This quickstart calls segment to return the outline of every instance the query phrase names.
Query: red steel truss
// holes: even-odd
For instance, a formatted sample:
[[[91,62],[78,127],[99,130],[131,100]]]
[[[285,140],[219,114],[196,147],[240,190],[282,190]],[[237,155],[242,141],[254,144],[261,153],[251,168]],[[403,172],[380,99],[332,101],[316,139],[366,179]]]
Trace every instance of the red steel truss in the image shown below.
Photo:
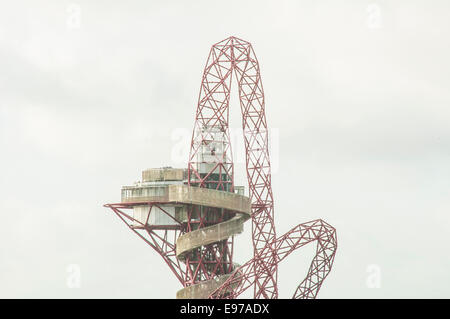
[[[230,37],[212,46],[203,75],[191,147],[189,166],[190,184],[208,188],[208,183],[214,183],[210,178],[216,171],[225,172],[214,185],[217,189],[233,191],[233,163],[231,159],[231,148],[228,128],[230,91],[233,72],[238,82],[246,156],[247,175],[252,206],[252,231],[254,258],[236,270],[223,286],[214,292],[211,297],[236,297],[251,285],[254,285],[254,298],[278,298],[277,277],[277,265],[294,250],[313,241],[318,241],[317,251],[306,278],[299,286],[294,297],[315,297],[323,281],[331,269],[337,245],[335,229],[321,220],[299,225],[280,238],[276,238],[268,141],[268,129],[265,114],[265,105],[259,65],[251,44],[235,37]],[[210,145],[213,141],[223,144],[223,150],[215,159],[216,165],[202,174],[198,170],[199,165],[198,154],[203,145]],[[222,133],[217,140],[217,130]],[[209,130],[213,126],[216,130]]]
[[[337,247],[336,229],[320,219],[298,225],[282,236],[276,237],[274,218],[274,203],[271,182],[271,173],[268,142],[268,128],[265,113],[265,105],[263,89],[258,61],[250,43],[235,37],[230,37],[212,46],[203,74],[190,151],[188,169],[188,182],[190,186],[209,188],[230,192],[234,192],[234,168],[232,158],[229,128],[229,105],[231,84],[233,73],[238,82],[242,121],[246,153],[246,165],[252,214],[253,258],[240,266],[233,263],[233,238],[197,248],[186,256],[184,267],[176,258],[175,243],[179,235],[228,220],[235,215],[222,209],[193,206],[188,213],[187,223],[173,229],[154,229],[147,225],[131,226],[133,217],[123,211],[133,207],[133,203],[107,205],[136,233],[161,255],[184,287],[196,284],[228,274],[229,278],[218,288],[210,294],[209,298],[236,298],[252,285],[255,298],[278,298],[277,273],[278,264],[295,250],[309,243],[317,242],[316,252],[305,279],[300,283],[294,294],[293,298],[315,298],[324,280],[331,270]],[[148,203],[150,209],[159,203]]]
[[[189,173],[191,186],[197,184],[203,188],[211,175],[218,170],[214,167],[202,177],[196,169],[200,163],[196,162],[196,157],[202,145],[209,145],[213,141],[217,141],[217,135],[207,129],[213,127],[224,133],[219,138],[224,150],[215,160],[219,169],[226,173],[225,179],[218,182],[217,189],[233,191],[233,165],[231,157],[231,148],[228,129],[229,114],[228,110],[232,77],[234,72],[238,82],[246,152],[247,174],[252,205],[252,233],[254,252],[255,257],[269,244],[269,251],[274,251],[273,243],[276,237],[275,226],[273,219],[273,197],[271,187],[267,124],[264,111],[264,97],[258,62],[250,43],[234,37],[230,37],[212,46],[203,75],[191,147],[189,166]],[[259,274],[255,278],[254,297],[277,298],[277,266],[274,262],[264,264],[254,263],[255,271]],[[230,188],[226,189],[225,183],[230,183]]]
[[[153,227],[149,226],[148,223],[143,223],[132,217],[133,214],[126,213],[129,210],[133,210],[133,207],[137,205],[147,204],[149,207],[149,213],[147,218],[147,222],[153,207],[157,207],[163,211],[164,211],[163,207],[160,205],[165,203],[163,202],[155,203],[157,202],[145,203],[140,202],[138,203],[130,203],[108,204],[104,206],[111,209],[132,231],[142,239],[160,255],[167,264],[178,280],[184,285],[186,275],[182,264],[176,257],[176,250],[175,243],[181,233],[182,224],[175,225],[172,229]],[[166,214],[170,216],[170,214],[166,212]]]

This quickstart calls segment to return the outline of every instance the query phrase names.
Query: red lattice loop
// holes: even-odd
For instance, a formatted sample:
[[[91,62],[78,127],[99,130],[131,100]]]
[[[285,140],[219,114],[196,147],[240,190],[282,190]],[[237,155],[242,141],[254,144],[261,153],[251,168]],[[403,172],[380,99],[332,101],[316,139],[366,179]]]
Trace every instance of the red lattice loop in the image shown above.
[[[268,129],[266,120],[264,95],[259,65],[251,44],[235,37],[230,37],[214,45],[211,49],[203,75],[189,159],[189,184],[193,186],[212,188],[233,192],[234,186],[233,166],[229,130],[229,111],[230,90],[233,72],[237,78],[242,116],[242,123],[246,152],[246,166],[250,197],[252,205],[252,234],[254,253],[253,259],[237,269],[233,273],[210,297],[232,298],[237,296],[250,286],[254,285],[254,298],[278,298],[277,269],[278,263],[294,250],[312,241],[318,241],[317,251],[306,278],[299,286],[294,297],[315,297],[323,281],[331,269],[336,249],[335,229],[319,219],[296,227],[282,237],[277,238],[275,228],[268,139]],[[186,260],[187,269],[186,273],[201,266],[197,259],[194,261]],[[210,279],[219,274],[207,273],[202,277],[195,278],[192,284]],[[219,255],[224,255],[223,249],[232,250],[232,243],[219,247],[216,251]],[[206,246],[199,249],[199,254],[210,248]],[[206,154],[211,157],[205,159]]]

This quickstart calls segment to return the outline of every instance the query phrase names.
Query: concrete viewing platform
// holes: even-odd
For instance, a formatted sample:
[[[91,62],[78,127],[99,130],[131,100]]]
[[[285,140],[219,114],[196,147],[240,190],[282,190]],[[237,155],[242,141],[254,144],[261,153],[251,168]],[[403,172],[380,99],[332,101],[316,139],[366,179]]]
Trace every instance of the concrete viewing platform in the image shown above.
[[[220,242],[243,232],[243,223],[251,218],[251,202],[249,197],[243,195],[244,187],[235,187],[236,193],[187,185],[187,170],[170,168],[145,169],[142,173],[142,181],[122,188],[121,203],[133,209],[133,221],[131,225],[134,229],[142,229],[146,228],[162,230],[183,229],[183,224],[188,223],[188,218],[198,218],[188,213],[194,209],[207,212],[213,218],[217,218],[216,214],[221,214],[226,210],[231,213],[231,217],[218,223],[180,234],[176,241],[175,250],[178,261],[185,262],[190,253],[201,247]],[[229,273],[207,281],[181,289],[177,294],[177,298],[205,298],[228,279]],[[210,210],[206,208],[216,208]]]

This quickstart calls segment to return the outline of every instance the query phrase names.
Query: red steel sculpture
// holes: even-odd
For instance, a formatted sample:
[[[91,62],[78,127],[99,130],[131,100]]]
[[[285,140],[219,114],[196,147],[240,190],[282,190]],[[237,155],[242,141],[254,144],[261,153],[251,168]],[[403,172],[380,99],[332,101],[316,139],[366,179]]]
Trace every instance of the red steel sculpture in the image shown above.
[[[128,226],[162,256],[184,288],[177,293],[178,298],[236,298],[247,289],[253,285],[254,298],[278,298],[277,276],[279,263],[295,250],[311,242],[317,242],[316,252],[305,279],[298,286],[292,298],[315,298],[332,267],[337,247],[336,231],[332,226],[320,219],[298,225],[278,238],[276,234],[274,216],[274,202],[271,184],[271,172],[268,142],[268,128],[265,113],[265,103],[259,65],[251,44],[236,37],[230,37],[212,46],[203,74],[190,151],[188,169],[184,184],[168,186],[167,197],[143,201],[128,200],[118,204],[107,204]],[[219,205],[215,203],[230,197],[229,202],[239,200],[245,208],[245,199],[235,195],[234,175],[229,128],[229,105],[231,84],[233,73],[238,82],[243,131],[246,153],[246,166],[249,191],[249,211],[226,204]],[[250,217],[252,221],[253,258],[240,266],[232,262],[234,235],[242,231],[242,225]],[[152,210],[159,210],[176,221],[170,226],[148,225]],[[174,203],[184,203],[186,208],[185,215],[170,214],[168,206]],[[146,213],[144,220],[132,216],[124,211],[142,206]],[[215,202],[199,202],[202,195],[217,198]]]

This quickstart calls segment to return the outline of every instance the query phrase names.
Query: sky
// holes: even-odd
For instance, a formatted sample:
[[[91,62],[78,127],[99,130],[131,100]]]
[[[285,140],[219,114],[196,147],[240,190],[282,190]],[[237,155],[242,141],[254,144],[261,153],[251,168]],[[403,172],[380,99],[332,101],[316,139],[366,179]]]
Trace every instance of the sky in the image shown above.
[[[450,258],[448,250],[450,227],[450,30],[450,3],[444,0],[244,1],[40,1],[1,2],[0,8],[0,298],[173,298],[180,285],[160,257],[102,205],[120,201],[120,188],[139,180],[142,169],[165,166],[186,167],[186,153],[193,125],[202,72],[211,45],[232,35],[251,42],[259,61],[265,93],[267,121],[271,129],[271,154],[274,164],[272,175],[277,233],[282,234],[296,225],[321,217],[336,228],[339,246],[332,271],[324,283],[318,298],[450,298]],[[306,273],[314,251],[314,245],[298,250],[279,266],[279,297],[289,298]],[[235,261],[241,264],[251,257],[249,222],[244,233],[235,238]],[[246,184],[241,140],[235,139],[236,184]],[[231,100],[231,129],[239,132],[240,120],[236,83]]]

